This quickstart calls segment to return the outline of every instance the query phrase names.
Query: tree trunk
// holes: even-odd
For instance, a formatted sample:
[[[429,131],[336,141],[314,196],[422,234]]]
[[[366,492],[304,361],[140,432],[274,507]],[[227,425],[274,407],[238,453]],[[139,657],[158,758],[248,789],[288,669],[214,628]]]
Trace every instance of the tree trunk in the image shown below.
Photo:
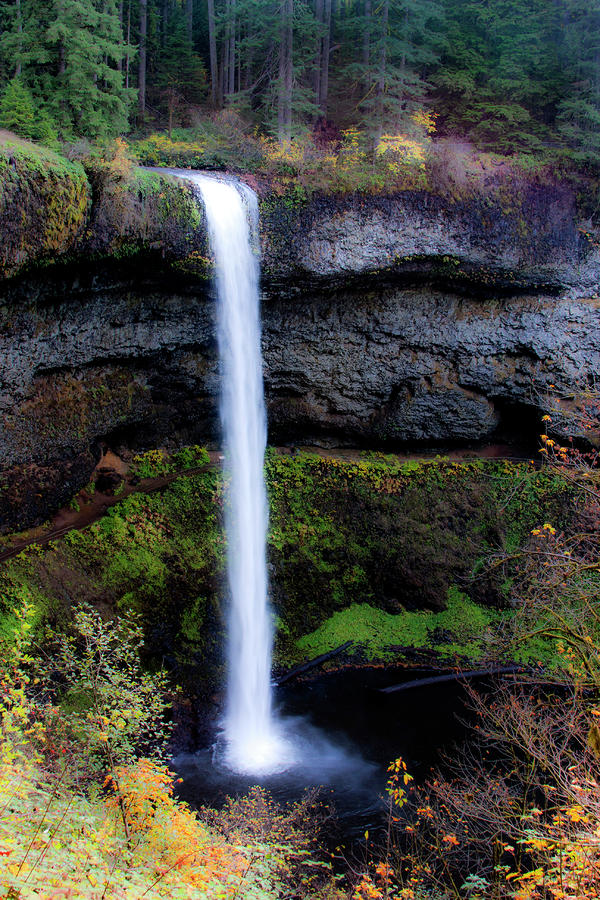
[[[237,74],[237,91],[241,93],[242,87],[242,60],[241,56],[242,36],[242,23],[241,18],[238,22],[237,38],[236,36],[238,51]]]
[[[230,53],[231,43],[230,39],[231,19],[231,8],[232,0],[226,0],[225,9],[225,25],[223,42],[222,65],[222,93],[223,99],[228,96],[229,92],[230,74]]]
[[[218,104],[220,108],[224,105],[225,91],[225,80],[226,58],[226,51],[227,45],[224,43],[220,56],[218,75]]]
[[[170,11],[169,4],[169,0],[163,0],[162,5],[162,21],[161,40],[161,44],[163,48],[166,44],[168,29],[169,15]]]
[[[125,70],[125,85],[126,89],[129,89],[130,77],[130,50],[131,28],[131,0],[128,0],[127,28],[126,37],[126,47]]]
[[[226,97],[228,93],[229,75],[229,26],[230,0],[225,0],[225,13],[224,32],[222,42],[221,69],[220,92],[224,103]]]
[[[209,51],[210,65],[211,93],[211,106],[216,109],[217,101],[217,54],[215,28],[215,15],[214,0],[207,0],[208,8]]]
[[[147,29],[147,0],[139,0],[140,19],[139,34],[139,54],[138,77],[138,121],[141,125],[144,121],[146,106],[146,51]]]
[[[236,30],[235,11],[235,0],[230,0],[230,9],[229,38],[229,43],[228,54],[229,58],[228,75],[228,95],[232,96],[235,92],[235,66],[236,44],[235,34]]]
[[[367,74],[370,64],[370,54],[371,32],[372,0],[365,0],[364,7],[364,26],[362,52],[362,62]]]
[[[22,23],[22,17],[21,0],[16,0],[17,31],[19,38],[18,42],[17,57],[15,65],[15,77],[19,77],[22,72],[22,63],[21,59],[22,49],[22,32],[23,28]]]
[[[517,665],[511,666],[465,671],[461,671],[411,680],[395,685],[379,689],[380,693],[388,694],[439,683],[487,677],[494,677],[503,674],[508,674],[525,673],[524,667]],[[539,680],[533,683],[540,684]]]
[[[406,85],[406,51],[403,49],[400,62],[400,83],[399,87],[400,91],[401,109],[405,109]],[[405,34],[408,34],[409,16],[408,8],[406,8],[404,15],[404,24]]]
[[[246,33],[248,39],[246,51],[244,54],[244,70],[243,89],[248,91],[252,82],[254,55],[254,38],[255,30],[252,22],[248,22]]]
[[[279,71],[278,114],[278,138],[281,143],[288,144],[291,140],[292,106],[293,71],[293,0],[282,0],[281,11],[281,21]]]
[[[287,59],[286,67],[285,80],[286,116],[286,136],[289,143],[291,139],[292,115],[293,70],[293,28],[294,0],[287,0],[287,24],[286,28],[287,34],[287,51],[286,55]]]
[[[376,122],[374,132],[374,150],[379,145],[383,133],[384,101],[386,78],[387,56],[387,37],[389,14],[389,0],[384,0],[382,8],[381,41],[378,78],[376,88]]]
[[[123,42],[124,26],[124,0],[119,0],[118,12],[120,27],[120,42],[122,47]],[[122,73],[123,70],[123,63],[124,59],[121,49],[121,53],[117,61],[117,70]]]
[[[320,105],[323,116],[327,117],[328,93],[328,86],[330,55],[331,37],[331,22],[332,0],[325,0],[324,5],[324,31],[322,44],[321,65],[320,90]]]
[[[193,0],[186,0],[186,27],[187,35],[190,45],[193,43]]]
[[[324,0],[316,0],[315,9],[315,14],[317,33],[317,37],[313,76],[313,86],[315,97],[315,102],[320,108],[321,102],[321,78],[322,58],[323,38],[322,34],[323,20],[323,6]]]

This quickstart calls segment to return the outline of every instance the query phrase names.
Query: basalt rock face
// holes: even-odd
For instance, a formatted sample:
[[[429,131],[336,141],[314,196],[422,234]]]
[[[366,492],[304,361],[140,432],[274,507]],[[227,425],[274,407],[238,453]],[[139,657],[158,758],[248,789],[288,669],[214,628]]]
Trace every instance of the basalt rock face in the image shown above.
[[[168,293],[166,286],[147,279],[141,269],[125,272],[62,272],[61,276],[41,281],[30,278],[7,286],[0,312],[0,414],[3,425],[0,435],[0,524],[4,530],[43,520],[56,505],[58,493],[48,485],[68,481],[71,496],[87,483],[100,455],[100,443],[105,439],[126,446],[157,446],[173,436],[191,443],[214,430],[215,359],[212,316],[213,308],[202,285],[192,292]]]
[[[264,316],[266,377],[271,406],[271,421],[273,429],[295,429],[299,438],[313,429],[369,443],[477,441],[492,438],[499,425],[510,426],[517,410],[542,408],[550,384],[567,391],[595,372],[600,362],[599,300],[567,300],[544,297],[478,298],[459,296],[446,291],[386,287],[379,292],[357,293],[349,303],[334,294],[304,299],[301,310],[295,301],[275,301],[268,305]],[[534,428],[540,417],[533,417]]]
[[[530,218],[478,205],[455,207],[414,193],[405,197],[315,201],[298,209],[271,200],[263,204],[262,227],[264,268],[263,345],[271,440],[320,441],[375,446],[484,441],[506,427],[518,430],[525,420],[533,429],[551,383],[566,392],[600,371],[599,299],[595,296],[600,268],[597,251],[577,230],[569,197],[559,190],[553,197],[530,199]],[[217,432],[216,399],[219,379],[214,330],[214,298],[206,280],[160,259],[158,251],[154,262],[99,262],[52,269],[5,282],[0,305],[0,529],[7,530],[39,521],[88,481],[102,445],[140,447],[213,440]],[[485,208],[492,224],[484,228]]]
[[[381,197],[355,196],[347,198],[320,197],[300,208],[269,201],[263,203],[263,266],[268,277],[285,288],[291,277],[322,280],[384,272],[397,278],[426,278],[445,283],[461,284],[485,290],[492,288],[515,291],[544,289],[552,293],[568,291],[570,296],[588,296],[596,291],[600,274],[600,253],[585,230],[577,226],[573,195],[566,187],[527,184],[509,184],[504,192],[461,200],[441,197],[424,191]]]

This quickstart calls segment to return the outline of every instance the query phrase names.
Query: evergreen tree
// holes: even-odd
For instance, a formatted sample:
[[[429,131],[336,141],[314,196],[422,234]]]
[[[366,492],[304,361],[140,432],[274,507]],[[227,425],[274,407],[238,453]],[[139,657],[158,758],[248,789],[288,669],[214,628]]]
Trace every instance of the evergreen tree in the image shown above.
[[[25,85],[29,86],[37,104],[48,107],[62,135],[83,134],[93,138],[127,131],[129,97],[123,86],[121,63],[125,53],[117,0],[20,0],[20,19],[5,19],[10,26],[4,33],[0,49],[5,59],[17,43],[20,49],[22,78]]]
[[[448,38],[441,68],[435,75],[437,90],[436,105],[442,115],[442,125],[448,131],[468,135],[481,145],[502,151],[539,149],[544,132],[553,121],[562,90],[562,77],[558,58],[557,35],[557,7],[546,0],[497,0],[492,4],[485,4],[478,0],[446,0]]]
[[[19,78],[13,78],[6,86],[0,100],[0,126],[9,130],[13,131],[21,137],[34,139],[36,129],[36,116],[33,99],[29,91]]]
[[[185,10],[186,16],[181,6],[170,11],[169,25],[164,34],[164,45],[156,50],[153,68],[150,74],[148,89],[152,101],[159,110],[166,110],[169,134],[171,134],[173,126],[180,118],[183,110],[204,100],[206,95],[206,73],[201,59],[197,53],[193,50],[189,35],[189,24],[187,17],[189,10]]]
[[[408,131],[415,111],[429,105],[438,115],[438,132],[469,138],[479,146],[503,152],[567,152],[581,163],[597,166],[600,155],[600,0],[172,0],[0,0],[0,90],[5,90],[3,119],[24,134],[29,133],[27,105],[32,104],[38,131],[52,140],[52,118],[63,137],[82,134],[94,139],[128,131],[128,114],[137,101],[139,127],[163,127],[185,122],[191,107],[233,108],[249,125],[288,141],[299,131],[315,128],[322,134],[337,134],[336,129],[360,127],[375,146],[384,134]]]
[[[0,127],[13,131],[21,137],[41,142],[50,145],[56,144],[57,140],[56,128],[46,110],[42,107],[36,104],[32,95],[19,78],[13,78],[6,86],[0,99]]]
[[[557,121],[559,134],[580,160],[599,166],[600,160],[600,0],[564,0],[561,4],[561,20],[563,37],[562,60],[569,82],[569,91],[558,107]]]
[[[53,100],[56,111],[55,116],[65,132],[71,130],[94,137],[121,133],[127,130],[129,104],[118,63],[123,59],[123,42],[116,0],[56,0],[54,18],[46,34],[48,44],[56,53],[58,69]]]
[[[235,3],[215,0],[214,54],[211,64],[217,75],[217,84],[210,84],[217,106],[231,107],[242,112],[266,130],[287,140],[292,134],[313,121],[319,114],[313,83],[315,20],[312,5],[304,0],[286,0],[283,4],[275,0],[235,0]]]
[[[346,77],[360,86],[362,95],[357,107],[363,125],[372,137],[373,143],[377,145],[384,131],[406,130],[412,114],[427,101],[428,79],[438,61],[441,42],[442,10],[434,0],[401,0],[394,2],[384,0],[378,4],[365,3],[361,14],[356,15],[358,30],[362,38],[362,53],[346,67]]]

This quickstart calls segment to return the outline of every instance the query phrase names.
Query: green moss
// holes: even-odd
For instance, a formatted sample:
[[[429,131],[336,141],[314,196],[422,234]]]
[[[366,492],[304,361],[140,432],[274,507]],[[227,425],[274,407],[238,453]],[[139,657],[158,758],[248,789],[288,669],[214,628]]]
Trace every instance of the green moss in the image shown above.
[[[130,468],[130,474],[142,478],[154,478],[174,472],[175,470],[169,456],[161,449],[153,449],[136,455],[133,459]]]
[[[540,635],[529,637],[522,643],[514,647],[512,655],[516,662],[526,665],[542,665],[545,669],[557,671],[565,667],[565,660],[561,658],[557,648],[558,640]]]
[[[163,225],[176,226],[186,231],[199,229],[204,220],[201,206],[196,202],[192,190],[178,179],[172,176],[166,176],[160,173],[136,169],[133,174],[132,180],[127,186],[130,192],[137,191],[142,204],[152,208],[152,214],[156,216],[159,223]]]
[[[204,448],[196,445],[187,446],[171,454],[171,459],[175,467],[175,471],[183,471],[199,467],[208,465],[210,461],[208,451]]]
[[[0,612],[9,617],[11,610],[20,608],[23,595],[29,596],[40,614],[56,628],[69,619],[71,602],[82,601],[123,613],[131,611],[141,614],[146,634],[148,658],[159,664],[166,663],[193,690],[211,685],[220,666],[223,638],[220,608],[211,601],[222,594],[218,587],[223,567],[223,546],[219,499],[221,490],[218,473],[213,470],[181,478],[160,493],[131,495],[112,508],[97,523],[82,531],[72,531],[61,540],[53,542],[39,552],[30,550],[4,565],[0,571]]]
[[[43,263],[53,262],[58,254],[66,254],[83,231],[86,224],[91,202],[91,191],[85,172],[80,164],[70,162],[47,148],[17,140],[13,141],[5,140],[0,147],[0,219],[4,224],[0,244],[0,273],[5,276],[11,275],[32,262]]]
[[[277,625],[276,662],[283,665],[320,654],[353,638],[369,659],[390,659],[396,646],[432,648],[443,656],[479,657],[485,632],[498,619],[510,589],[510,574],[485,566],[491,554],[517,546],[541,520],[559,524],[568,514],[569,488],[559,477],[529,465],[490,461],[404,460],[381,454],[365,454],[351,462],[304,453],[294,456],[269,451],[266,468],[271,504],[269,551],[271,598]],[[10,616],[27,593],[43,616],[59,627],[69,614],[69,604],[80,599],[102,608],[142,614],[150,659],[170,665],[182,682],[212,690],[221,677],[224,624],[221,604],[224,591],[223,481],[217,469],[207,466],[207,451],[191,446],[169,456],[159,450],[140,455],[133,463],[137,475],[153,477],[206,466],[204,471],[172,481],[162,492],[129,495],[90,528],[73,532],[42,549],[32,548],[0,568],[0,627],[10,628]],[[533,644],[522,651],[533,659],[540,648]]]
[[[204,614],[206,607],[206,597],[197,597],[184,612],[181,619],[181,625],[180,634],[182,638],[189,643],[202,643],[204,636]]]
[[[407,611],[391,614],[366,604],[354,604],[340,612],[336,612],[316,630],[298,639],[296,644],[302,655],[311,658],[327,652],[349,641],[353,641],[356,649],[369,660],[390,660],[398,658],[400,648],[423,648],[434,649],[442,656],[461,656],[475,661],[481,654],[486,630],[501,616],[498,612],[475,604],[453,585],[448,592],[448,604],[445,610],[435,613],[424,611]],[[442,642],[435,634],[444,636]]]
[[[209,281],[214,277],[214,265],[212,259],[197,251],[194,251],[182,260],[176,260],[173,264],[174,270],[184,275],[190,275],[197,279]]]
[[[459,581],[465,584],[474,601],[500,605],[506,599],[506,574],[483,573],[484,563],[491,553],[510,548],[526,537],[542,515],[558,520],[564,513],[569,491],[564,480],[526,464],[474,460],[457,463],[446,459],[404,461],[380,454],[369,454],[353,462],[307,454],[293,456],[270,453],[267,468],[271,505],[270,555],[277,577],[272,588],[278,615],[287,621],[293,639],[313,630],[337,610],[364,603],[392,614],[404,609],[429,607],[435,610],[444,608],[449,587]],[[291,650],[290,640],[286,640],[282,655]]]

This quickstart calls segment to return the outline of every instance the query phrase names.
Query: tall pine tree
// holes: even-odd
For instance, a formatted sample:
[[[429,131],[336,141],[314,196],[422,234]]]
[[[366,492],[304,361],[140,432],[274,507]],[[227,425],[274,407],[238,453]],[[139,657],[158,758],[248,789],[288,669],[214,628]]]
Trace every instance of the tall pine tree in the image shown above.
[[[1,50],[5,59],[15,46],[19,47],[21,76],[24,82],[31,90],[36,104],[50,112],[63,137],[80,134],[95,138],[125,132],[128,128],[128,112],[130,97],[123,85],[122,62],[125,52],[117,0],[19,0],[20,17],[13,16],[2,38]]]

